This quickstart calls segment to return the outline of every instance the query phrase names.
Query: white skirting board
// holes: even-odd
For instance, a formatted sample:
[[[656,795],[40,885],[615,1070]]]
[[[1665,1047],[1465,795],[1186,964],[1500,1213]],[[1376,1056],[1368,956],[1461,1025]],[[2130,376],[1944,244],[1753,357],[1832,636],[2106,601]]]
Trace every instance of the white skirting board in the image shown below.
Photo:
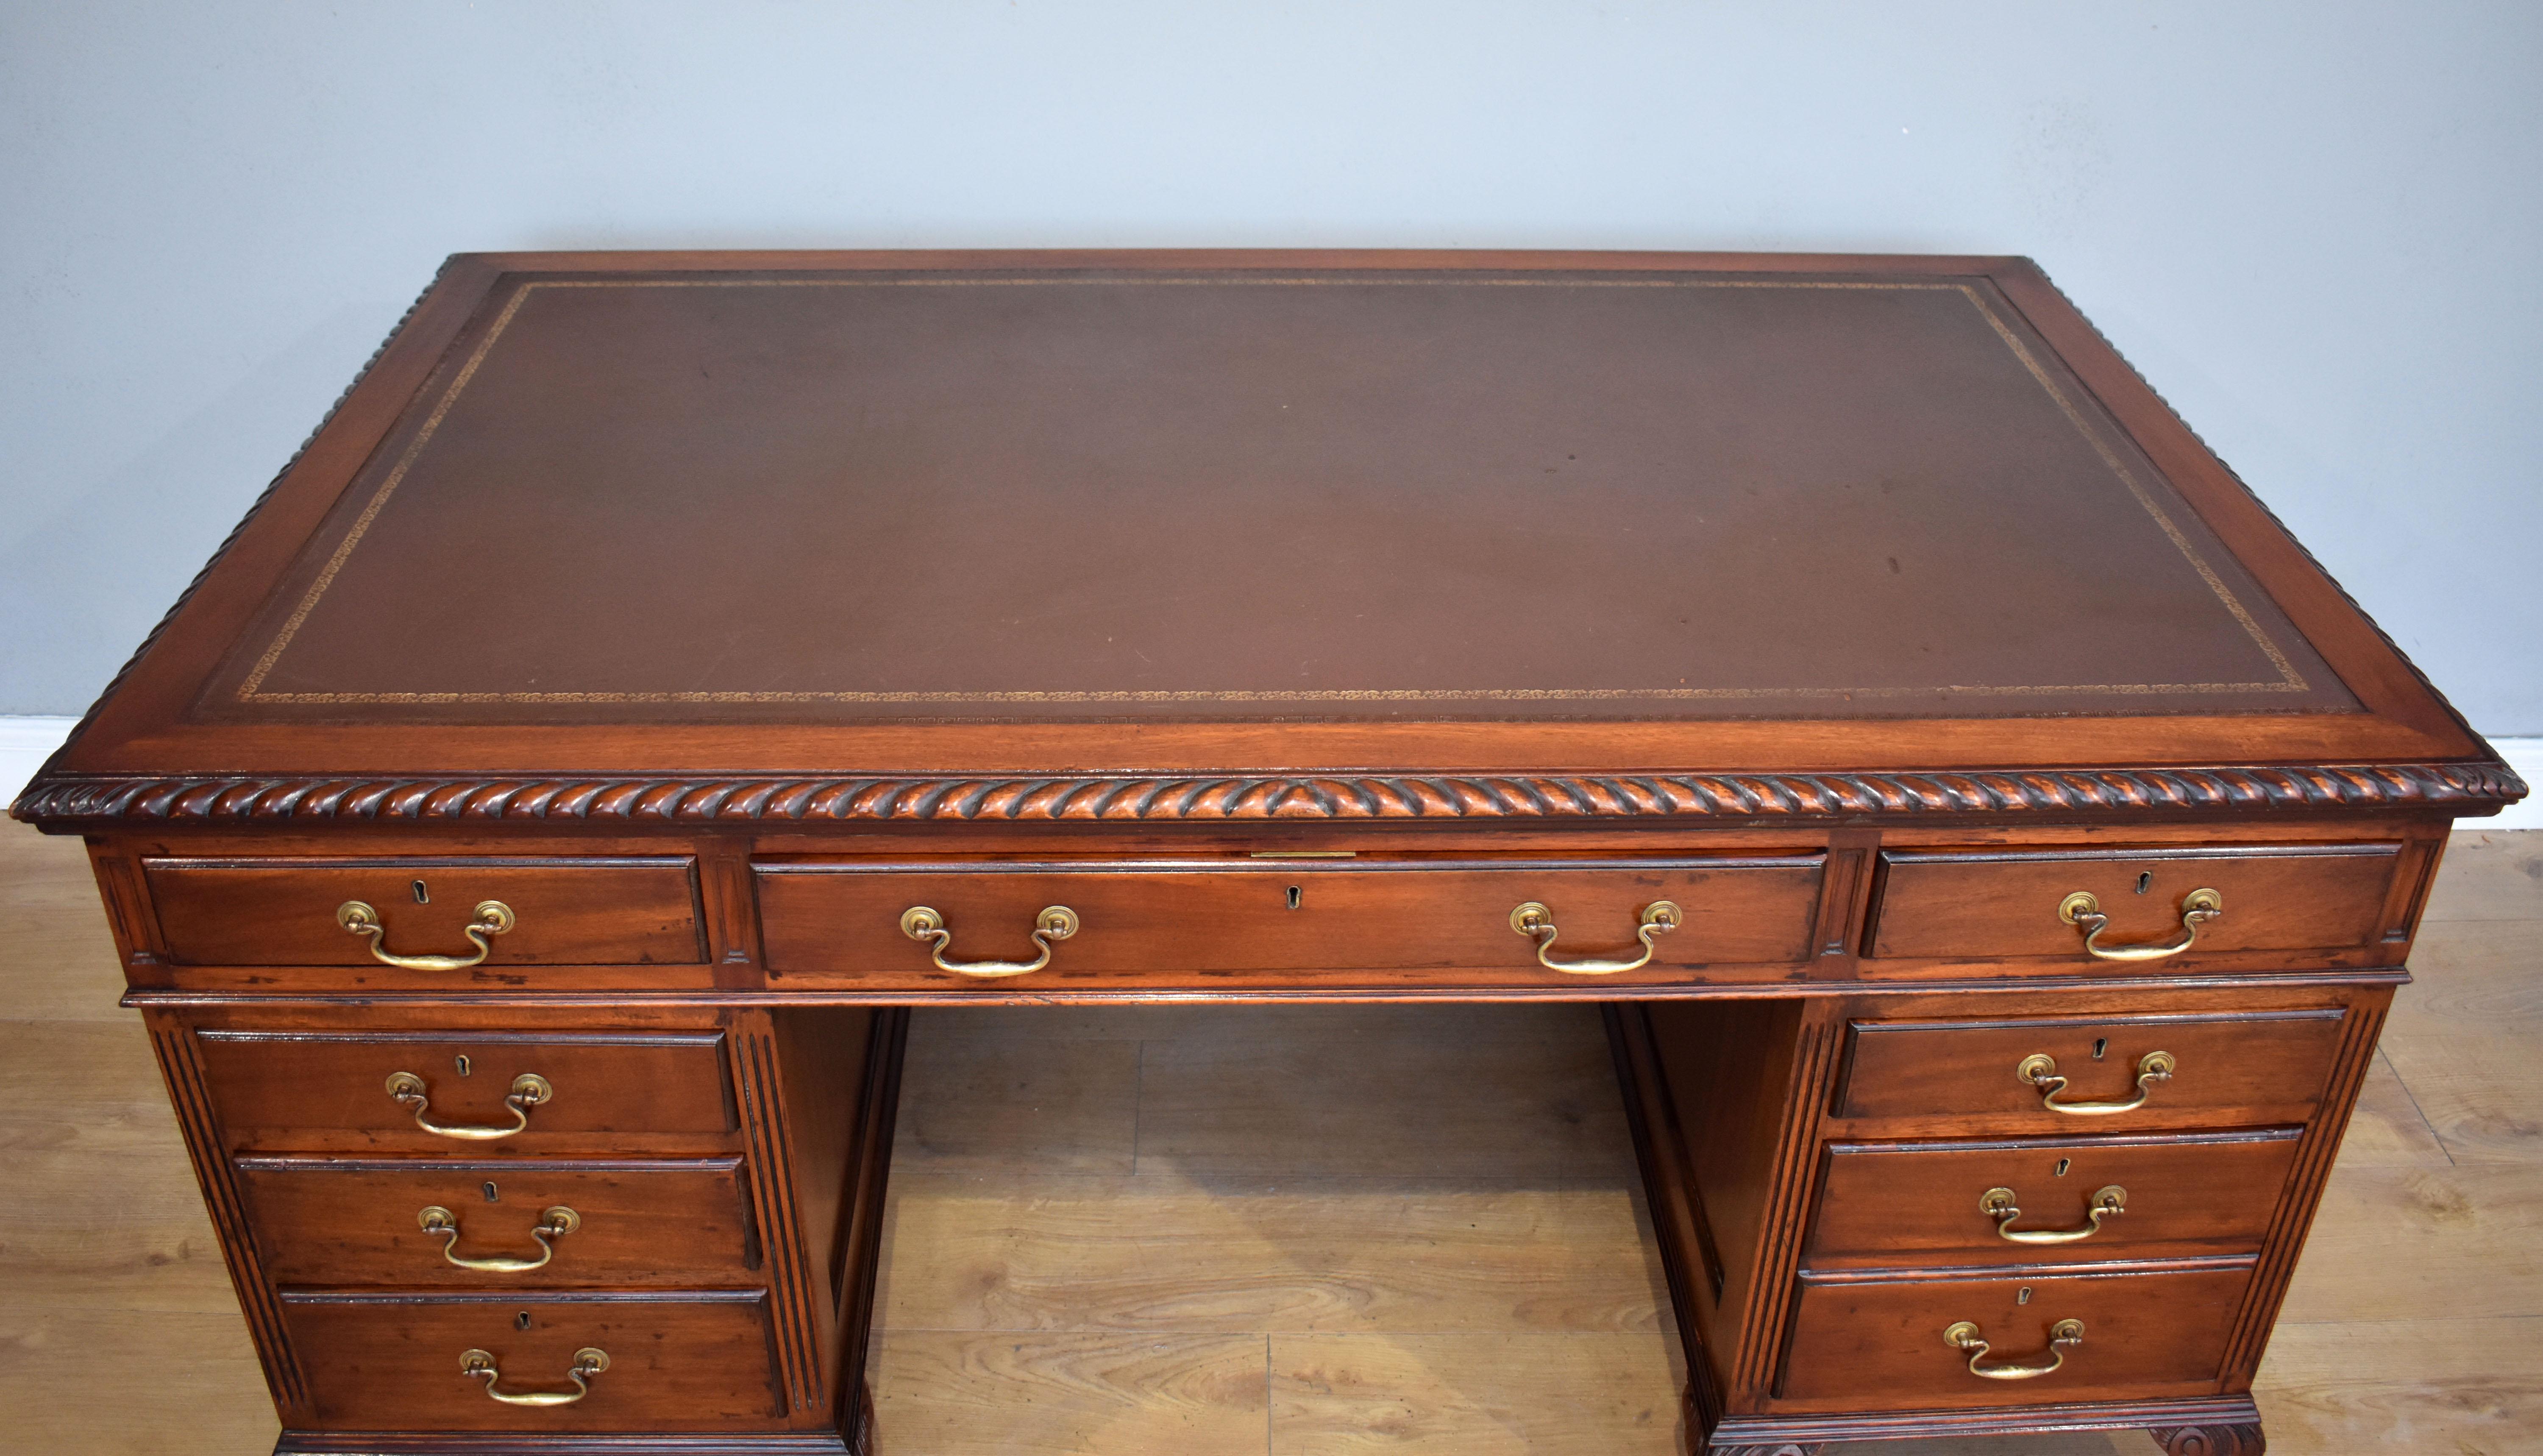
[[[14,800],[49,756],[61,745],[78,720],[65,717],[38,717],[0,716],[0,803]]]
[[[14,798],[44,761],[61,743],[77,720],[69,718],[0,716],[0,803]],[[2529,785],[2543,788],[2543,737],[2491,738],[2490,742]],[[2538,793],[2492,819],[2463,820],[2463,827],[2477,829],[2543,829],[2543,793]]]

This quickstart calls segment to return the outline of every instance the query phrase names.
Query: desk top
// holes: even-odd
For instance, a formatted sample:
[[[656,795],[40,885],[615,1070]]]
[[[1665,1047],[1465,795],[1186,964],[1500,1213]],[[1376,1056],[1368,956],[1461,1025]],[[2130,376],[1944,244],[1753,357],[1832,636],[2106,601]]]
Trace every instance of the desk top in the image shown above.
[[[463,255],[458,257],[18,808],[37,820],[347,816],[1207,817],[1690,811],[1736,814],[2382,806],[2489,812],[2522,788],[2295,544],[2027,262],[2001,259],[1449,254]],[[1947,770],[1990,789],[1917,787]]]

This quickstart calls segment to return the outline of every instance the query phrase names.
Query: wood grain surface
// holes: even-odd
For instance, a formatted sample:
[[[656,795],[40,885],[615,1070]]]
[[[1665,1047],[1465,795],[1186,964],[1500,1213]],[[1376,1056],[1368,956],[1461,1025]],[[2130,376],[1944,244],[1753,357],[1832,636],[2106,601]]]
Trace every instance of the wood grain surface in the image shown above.
[[[1573,1008],[983,1008],[920,1014],[913,1025],[871,1375],[886,1450],[899,1452],[1443,1452],[1676,1449],[1679,1365],[1595,1017]],[[2543,1304],[2532,1209],[2543,1204],[2543,1089],[2530,1069],[2543,1028],[2527,951],[2543,920],[2543,835],[2456,835],[2400,995],[2257,1386],[2273,1452],[2543,1452],[2543,1389],[2526,1342]],[[63,1456],[264,1452],[276,1427],[141,1027],[114,1004],[121,982],[80,846],[0,826],[0,955],[12,995],[0,1032],[0,1414],[15,1443]],[[2141,1433],[1832,1447],[1860,1456],[2105,1456],[2155,1449]],[[1279,1097],[1245,1085],[1275,1064]]]

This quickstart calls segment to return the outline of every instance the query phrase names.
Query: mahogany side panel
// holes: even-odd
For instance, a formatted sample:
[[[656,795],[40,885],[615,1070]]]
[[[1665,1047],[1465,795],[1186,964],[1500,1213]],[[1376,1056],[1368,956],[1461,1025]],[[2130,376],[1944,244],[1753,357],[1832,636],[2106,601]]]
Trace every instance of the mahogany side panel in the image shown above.
[[[788,1409],[795,1413],[829,1413],[833,1396],[829,1378],[830,1331],[805,1227],[801,1178],[795,1162],[796,1140],[780,1071],[778,1046],[764,1010],[736,1013],[732,1039],[735,1076],[755,1177],[751,1183],[768,1256],[773,1324],[771,1334],[783,1372]]]
[[[1842,1024],[1826,1002],[1795,1000],[1707,1004],[1651,1004],[1645,1011],[1688,1170],[1722,1274],[1718,1299],[1701,1331],[1704,1344],[1723,1367],[1723,1408],[1731,1413],[1757,1409],[1767,1394],[1803,1233],[1802,1218],[1817,1169],[1812,1144]],[[1703,1267],[1703,1250],[1679,1250],[1678,1258],[1690,1267]]]
[[[2263,1249],[2251,1296],[2236,1321],[2227,1353],[2228,1388],[2248,1389],[2267,1345],[2363,1081],[2373,1061],[2378,1037],[2394,993],[2391,987],[2361,986],[2343,994],[2346,1009],[2338,1054],[2322,1104],[2322,1112],[2307,1129],[2273,1226],[2271,1239]]]
[[[871,1447],[875,1417],[871,1393],[865,1380],[877,1289],[888,1167],[895,1126],[908,1020],[906,1008],[884,1008],[875,1014],[866,1045],[854,1144],[831,1256],[831,1282],[836,1294],[837,1378],[842,1389],[841,1433],[855,1456],[865,1456]]]
[[[236,1183],[193,1035],[180,1019],[163,1013],[144,1012],[144,1021],[150,1032],[171,1101],[270,1390],[285,1426],[307,1418],[311,1408],[310,1386],[295,1355],[284,1318],[259,1257],[255,1232]]]

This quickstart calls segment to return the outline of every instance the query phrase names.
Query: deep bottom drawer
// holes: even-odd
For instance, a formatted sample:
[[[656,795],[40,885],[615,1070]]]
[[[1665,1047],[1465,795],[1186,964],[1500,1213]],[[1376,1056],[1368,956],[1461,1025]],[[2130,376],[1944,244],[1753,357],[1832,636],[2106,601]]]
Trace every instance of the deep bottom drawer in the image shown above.
[[[2230,1329],[2253,1272],[2251,1259],[2094,1273],[2034,1271],[1989,1277],[1804,1278],[1777,1396],[1796,1403],[1834,1403],[1857,1409],[1924,1409],[1999,1406],[2214,1393]],[[1946,1333],[1966,1322],[1989,1346],[1979,1365],[2001,1371],[2045,1366],[2062,1353],[2059,1367],[2036,1375],[1988,1378],[1970,1370],[1971,1348],[1950,1342]],[[2081,1341],[2052,1350],[2052,1331],[2066,1320],[2081,1323]]]
[[[784,1413],[775,1378],[768,1307],[761,1291],[691,1294],[372,1296],[286,1293],[282,1299],[288,1334],[322,1428],[365,1430],[421,1429],[580,1432],[762,1428],[780,1423]],[[511,1404],[495,1396],[574,1395],[578,1351],[604,1351],[608,1367],[586,1377],[587,1392],[570,1404]],[[463,1355],[482,1350],[496,1373],[492,1380],[465,1372]]]

